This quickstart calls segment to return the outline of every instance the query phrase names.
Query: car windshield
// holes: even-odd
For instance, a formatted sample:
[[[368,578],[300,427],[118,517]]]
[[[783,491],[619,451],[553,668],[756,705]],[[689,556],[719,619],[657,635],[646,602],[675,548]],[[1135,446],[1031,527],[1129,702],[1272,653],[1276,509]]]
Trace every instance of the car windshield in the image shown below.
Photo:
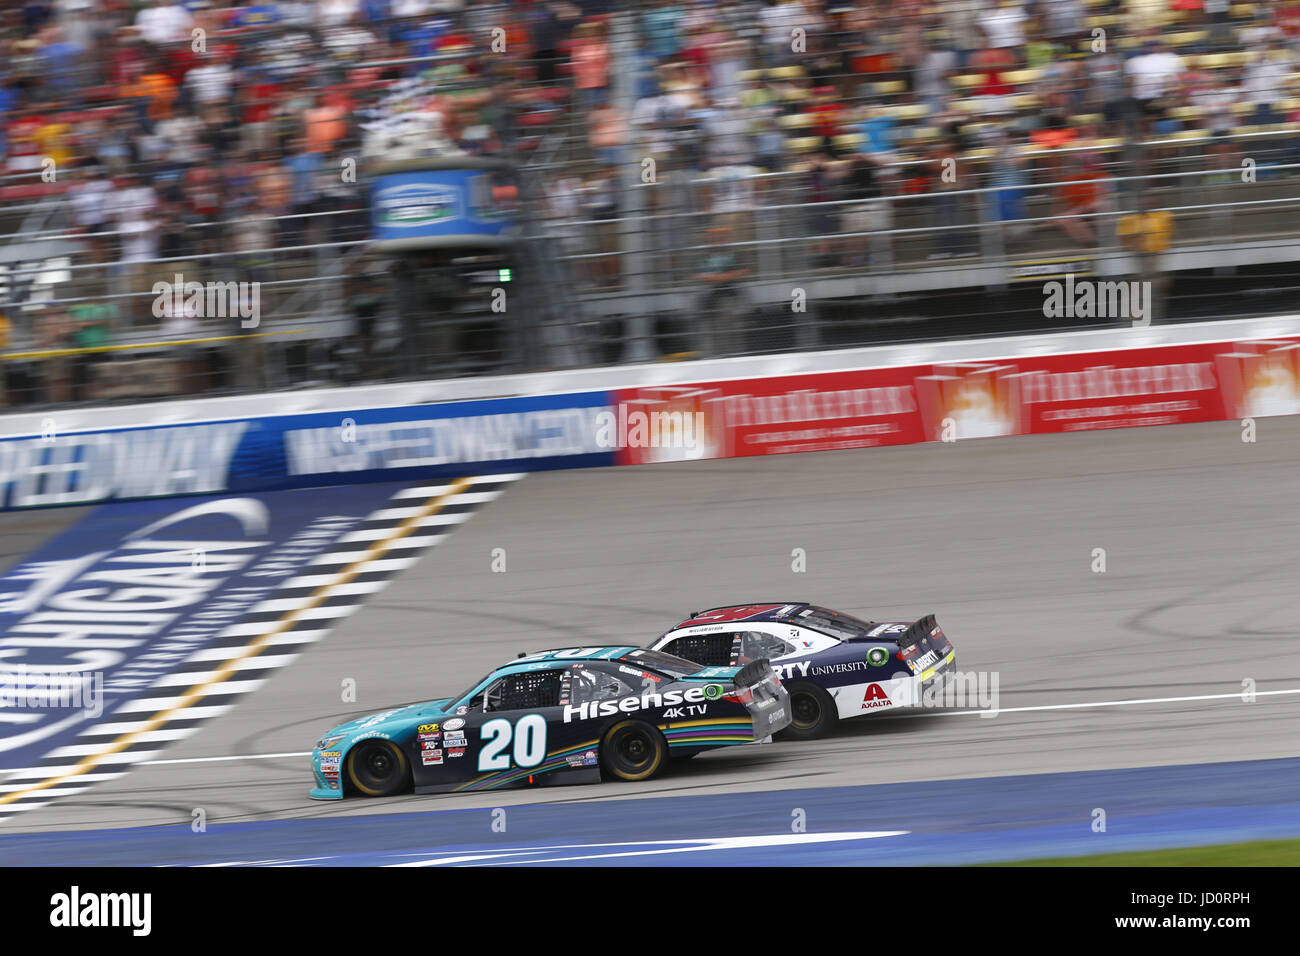
[[[841,640],[846,640],[860,636],[872,627],[871,623],[860,620],[850,615],[815,607],[806,609],[797,615],[798,622],[805,626]]]
[[[660,651],[645,649],[637,649],[623,656],[620,660],[634,662],[640,666],[653,670],[673,678],[678,678],[696,673],[702,669],[699,665],[676,656]]]
[[[454,705],[468,706],[473,709],[481,706],[482,702],[483,692],[488,687],[483,687],[484,681],[493,676],[490,674],[473,684],[463,692],[447,700],[445,705],[450,711]],[[479,691],[472,700],[467,700],[470,694],[475,691]]]

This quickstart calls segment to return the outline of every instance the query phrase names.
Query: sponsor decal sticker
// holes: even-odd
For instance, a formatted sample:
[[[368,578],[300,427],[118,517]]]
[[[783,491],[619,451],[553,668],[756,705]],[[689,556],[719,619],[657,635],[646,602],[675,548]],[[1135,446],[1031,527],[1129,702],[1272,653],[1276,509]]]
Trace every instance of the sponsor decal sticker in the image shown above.
[[[906,630],[909,625],[900,623],[892,623],[888,624],[881,624],[867,633],[869,637],[879,636],[883,634],[901,633]]]
[[[878,667],[886,664],[889,660],[891,655],[888,649],[883,647],[873,647],[867,651],[867,661],[870,665]]]
[[[566,705],[563,710],[563,723],[569,723],[578,720],[585,720],[613,716],[619,713],[632,713],[640,710],[664,707],[677,707],[684,704],[702,704],[706,699],[715,699],[722,694],[722,685],[707,685],[703,687],[696,686],[685,689],[671,688],[662,692],[650,688],[639,696],[584,703],[580,705]],[[714,698],[707,697],[708,688],[715,688]]]
[[[889,698],[887,694],[878,683],[873,683],[868,686],[861,709],[863,710],[891,706],[892,702]]]

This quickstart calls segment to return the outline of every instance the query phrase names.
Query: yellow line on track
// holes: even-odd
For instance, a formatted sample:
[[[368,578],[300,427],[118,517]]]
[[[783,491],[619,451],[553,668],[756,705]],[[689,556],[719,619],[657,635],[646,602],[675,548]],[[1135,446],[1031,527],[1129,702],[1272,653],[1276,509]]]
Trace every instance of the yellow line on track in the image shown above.
[[[84,757],[66,772],[17,791],[0,796],[0,806],[51,787],[92,770],[106,758],[127,748],[142,735],[162,726],[178,712],[187,708],[204,696],[209,688],[225,681],[238,672],[238,663],[256,656],[269,646],[272,639],[298,620],[303,613],[320,605],[332,589],[350,581],[370,562],[385,551],[395,542],[407,536],[426,518],[439,512],[448,501],[472,485],[476,478],[462,478],[454,481],[446,492],[426,502],[418,512],[404,520],[390,536],[372,544],[363,555],[347,567],[338,578],[317,588],[303,606],[287,612],[270,629],[245,647],[238,656],[228,660],[206,680],[193,686],[174,704],[158,712],[142,726],[119,737],[101,751]]]

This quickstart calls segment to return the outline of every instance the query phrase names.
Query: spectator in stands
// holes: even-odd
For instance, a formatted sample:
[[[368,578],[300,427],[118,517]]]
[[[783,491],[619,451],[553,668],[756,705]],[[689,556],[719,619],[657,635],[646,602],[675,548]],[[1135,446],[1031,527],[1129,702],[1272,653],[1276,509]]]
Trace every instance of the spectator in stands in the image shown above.
[[[590,119],[589,144],[598,160],[607,167],[621,167],[624,162],[624,148],[627,143],[628,134],[627,125],[620,110],[613,103],[607,102],[599,105],[591,112]]]
[[[1039,4],[1044,22],[1043,34],[1054,43],[1066,49],[1075,49],[1088,34],[1086,22],[1086,9],[1083,0],[1044,0]]]
[[[183,4],[172,0],[146,0],[146,4],[137,14],[134,25],[140,36],[149,43],[158,46],[174,43],[189,41],[189,32],[193,23],[191,15]]]
[[[57,25],[49,25],[37,37],[39,66],[41,71],[41,80],[46,96],[63,100],[80,101],[80,89],[85,85],[82,65],[88,52],[67,38],[62,28]]]
[[[186,73],[185,82],[187,94],[196,111],[228,102],[231,96],[235,79],[235,73],[230,62],[235,51],[225,43],[219,46],[214,43],[207,54]]]
[[[869,255],[872,267],[878,269],[887,264],[889,237],[884,233],[892,227],[892,206],[886,198],[886,174],[882,167],[884,162],[880,154],[858,153],[849,160],[844,176],[842,195],[849,203],[844,206],[843,222],[845,229],[853,235],[847,236],[849,252],[847,264],[857,269],[865,265]]]
[[[1151,282],[1151,321],[1164,317],[1169,278],[1164,257],[1172,242],[1174,231],[1174,218],[1168,210],[1160,208],[1154,198],[1147,196],[1140,202],[1140,211],[1123,216],[1119,220],[1117,230],[1122,243],[1135,257],[1135,278]]]
[[[979,18],[980,25],[986,35],[989,48],[1005,51],[1017,61],[1023,58],[1023,50],[1025,43],[1025,28],[1028,18],[1020,0],[994,0]]]
[[[306,218],[318,209],[319,197],[318,181],[322,170],[322,155],[310,149],[305,136],[297,136],[293,141],[289,156],[284,160],[284,166],[290,178],[289,191],[289,212],[294,218],[286,222],[286,237],[290,244],[301,244],[308,240],[310,220]]]
[[[600,171],[585,187],[584,213],[587,219],[594,220],[592,228],[595,239],[595,251],[601,255],[594,262],[593,278],[598,286],[607,287],[617,285],[620,278],[621,258],[617,253],[620,245],[616,220],[619,211],[618,182],[614,169],[607,168]]]
[[[953,48],[930,48],[925,51],[917,71],[916,95],[926,105],[933,114],[941,111],[946,100],[952,94],[951,79],[957,72],[959,65],[959,55]]]
[[[157,220],[158,202],[154,189],[137,173],[126,171],[114,177],[114,190],[109,201],[109,213],[115,224],[120,244],[119,288],[121,293],[131,294],[126,311],[132,322],[147,323],[151,314],[147,293],[150,288],[150,261],[157,258],[158,244]]]
[[[814,267],[834,265],[831,255],[834,234],[840,231],[839,206],[835,205],[839,198],[838,184],[828,155],[817,151],[812,155],[804,175],[804,192],[807,215],[806,228],[809,236],[813,238]]]
[[[1133,118],[1139,132],[1145,134],[1152,126],[1165,118],[1168,97],[1176,91],[1178,79],[1182,71],[1182,60],[1157,39],[1152,39],[1143,45],[1142,51],[1127,62],[1125,69],[1130,85]]]
[[[1004,127],[994,134],[993,154],[989,162],[989,185],[995,190],[989,196],[992,208],[992,217],[995,221],[1014,224],[1005,232],[1012,238],[1019,237],[1029,230],[1029,225],[1019,221],[1026,218],[1026,188],[1028,181],[1026,170],[1026,160],[1016,136]]]
[[[961,144],[955,132],[937,139],[931,146],[927,162],[927,177],[931,190],[932,226],[942,230],[930,236],[930,259],[942,259],[972,255],[976,252],[976,236],[972,230],[965,227],[962,211],[967,202],[963,192],[971,188],[964,175],[965,164],[960,160]]]
[[[574,84],[580,106],[587,112],[606,101],[609,76],[609,54],[608,43],[601,25],[593,21],[585,21],[579,25],[575,31],[571,55],[574,77]]]
[[[1099,158],[1095,155],[1076,152],[1067,153],[1059,168],[1060,184],[1057,188],[1056,204],[1059,213],[1055,223],[1074,243],[1091,248],[1096,246],[1098,237],[1091,218],[1102,210],[1104,172]]]
[[[759,169],[748,164],[744,154],[723,152],[708,175],[711,203],[712,221],[727,230],[732,242],[740,244],[748,243],[753,237],[753,217],[756,204],[754,186]],[[739,265],[747,267],[752,264],[752,253],[742,244],[732,252]]]
[[[91,158],[83,166],[80,179],[75,182],[70,191],[73,218],[79,230],[87,235],[93,263],[106,261],[109,245],[108,236],[104,235],[110,228],[108,206],[113,184],[105,174],[98,160]]]
[[[692,276],[695,282],[703,284],[704,290],[698,309],[695,339],[700,343],[699,350],[706,357],[733,356],[744,349],[745,316],[744,293],[738,284],[750,271],[738,261],[734,247],[730,245],[734,240],[732,230],[726,226],[715,226],[708,230],[711,241],[717,243],[715,250],[705,257],[701,271]]]
[[[71,387],[72,357],[68,352],[75,347],[74,337],[75,327],[64,310],[46,306],[38,309],[34,325],[34,344],[37,351],[47,351],[51,353],[44,358],[41,365],[41,400],[48,402],[66,402],[73,398]]]
[[[1252,120],[1255,125],[1273,125],[1282,121],[1277,105],[1284,97],[1284,88],[1288,77],[1296,68],[1295,58],[1288,49],[1276,40],[1269,39],[1258,57],[1246,66],[1243,78],[1243,89],[1247,100],[1254,108]]]
[[[1085,75],[1090,78],[1091,84],[1085,95],[1084,109],[1102,114],[1107,135],[1120,135],[1127,120],[1130,108],[1124,62],[1109,44],[1103,52],[1091,58]]]
[[[764,43],[764,61],[767,66],[774,67],[789,64],[794,60],[794,30],[799,27],[807,31],[808,25],[803,8],[796,0],[765,0],[766,5],[759,11],[759,21],[763,31]]]
[[[73,401],[85,401],[94,398],[93,388],[97,370],[108,356],[103,350],[109,345],[112,327],[117,322],[118,308],[111,302],[75,303],[67,309],[70,322],[72,347],[80,351],[71,358],[71,396]]]
[[[367,270],[354,277],[350,283],[349,306],[354,318],[356,340],[361,352],[361,371],[363,376],[370,375],[376,356],[377,322],[384,305],[383,287],[378,273]]]
[[[1223,170],[1220,174],[1210,173],[1206,179],[1207,183],[1237,181],[1239,165],[1235,143],[1231,137],[1235,124],[1234,109],[1240,97],[1240,90],[1232,84],[1231,74],[1225,70],[1219,70],[1210,77],[1208,84],[1196,92],[1193,97],[1195,105],[1200,108],[1202,115],[1202,126],[1212,138],[1209,148],[1211,162],[1209,168]]]
[[[537,82],[545,84],[555,83],[559,66],[562,60],[560,47],[566,31],[565,24],[577,18],[577,10],[568,3],[553,2],[549,0],[538,0],[530,5],[525,15],[528,27],[532,58],[537,62]]]

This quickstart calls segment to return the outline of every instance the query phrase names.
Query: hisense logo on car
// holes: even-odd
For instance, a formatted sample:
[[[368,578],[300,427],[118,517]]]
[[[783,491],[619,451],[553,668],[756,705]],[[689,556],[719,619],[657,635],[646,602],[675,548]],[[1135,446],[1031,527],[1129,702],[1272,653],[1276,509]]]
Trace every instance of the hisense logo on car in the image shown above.
[[[458,191],[443,186],[414,183],[382,189],[374,201],[380,220],[386,225],[401,227],[415,227],[454,218],[458,199]]]
[[[566,724],[573,721],[613,716],[619,713],[632,713],[639,710],[678,706],[684,704],[716,700],[723,695],[723,687],[717,683],[681,690],[670,689],[661,693],[648,693],[635,697],[584,703],[578,706],[565,705],[563,720]]]

